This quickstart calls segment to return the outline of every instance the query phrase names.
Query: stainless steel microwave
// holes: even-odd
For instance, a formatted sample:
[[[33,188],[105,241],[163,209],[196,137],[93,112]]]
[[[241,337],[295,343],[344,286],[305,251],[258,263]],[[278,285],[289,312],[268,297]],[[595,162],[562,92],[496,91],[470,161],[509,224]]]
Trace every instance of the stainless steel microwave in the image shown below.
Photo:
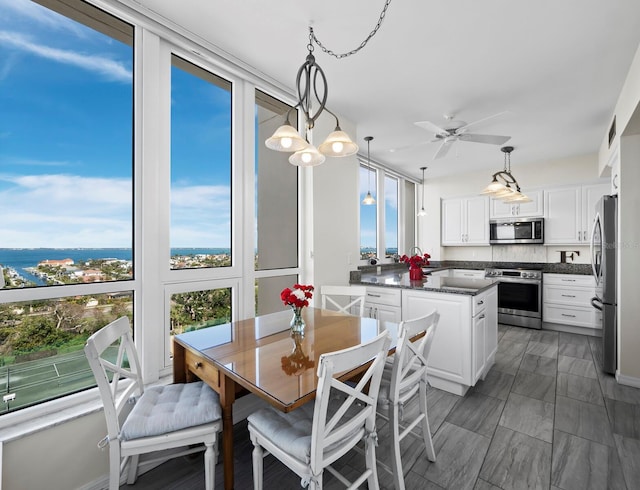
[[[544,244],[544,218],[538,218],[521,218],[495,219],[489,221],[490,231],[490,244]]]

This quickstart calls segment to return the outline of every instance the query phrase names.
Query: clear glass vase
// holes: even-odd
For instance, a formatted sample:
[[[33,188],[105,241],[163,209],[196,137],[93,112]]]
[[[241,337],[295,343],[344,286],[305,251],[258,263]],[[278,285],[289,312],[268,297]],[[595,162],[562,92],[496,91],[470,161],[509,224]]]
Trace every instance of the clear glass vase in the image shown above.
[[[290,323],[291,332],[294,333],[303,334],[304,332],[305,324],[304,320],[302,316],[302,307],[293,307],[293,316]]]

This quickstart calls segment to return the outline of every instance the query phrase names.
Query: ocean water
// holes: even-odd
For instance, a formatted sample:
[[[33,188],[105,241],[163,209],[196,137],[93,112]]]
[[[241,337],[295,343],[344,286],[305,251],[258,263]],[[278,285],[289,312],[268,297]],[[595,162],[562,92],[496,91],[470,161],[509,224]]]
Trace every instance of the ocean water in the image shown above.
[[[40,285],[44,284],[42,280],[28,272],[28,268],[35,267],[43,260],[53,260],[72,259],[76,263],[92,259],[109,259],[132,260],[132,248],[36,248],[32,249],[22,248],[0,248],[0,263],[1,267],[13,268],[23,277]],[[228,248],[174,248],[170,250],[172,256],[179,255],[206,254],[214,255],[231,253]]]

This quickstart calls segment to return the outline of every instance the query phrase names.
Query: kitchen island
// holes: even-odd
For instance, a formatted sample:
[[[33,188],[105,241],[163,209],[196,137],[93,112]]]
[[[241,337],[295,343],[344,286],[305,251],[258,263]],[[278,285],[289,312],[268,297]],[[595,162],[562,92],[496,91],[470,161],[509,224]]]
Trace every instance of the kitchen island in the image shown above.
[[[420,281],[411,281],[407,270],[399,269],[375,273],[362,273],[356,282],[352,279],[351,284],[365,285],[367,289],[365,308],[366,315],[383,320],[398,321],[425,315],[436,308],[440,315],[429,359],[429,382],[433,386],[458,395],[464,395],[469,388],[485,377],[494,362],[497,348],[497,282],[491,279],[454,277],[446,270],[427,275]]]

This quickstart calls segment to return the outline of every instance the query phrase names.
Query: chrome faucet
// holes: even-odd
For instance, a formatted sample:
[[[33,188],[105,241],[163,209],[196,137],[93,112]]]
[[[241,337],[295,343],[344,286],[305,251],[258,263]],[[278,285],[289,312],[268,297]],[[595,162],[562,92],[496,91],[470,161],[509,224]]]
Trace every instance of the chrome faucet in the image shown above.
[[[418,246],[414,246],[409,250],[409,254],[410,256],[413,255],[413,251],[415,250],[419,253],[416,253],[416,255],[423,256],[423,252],[422,251]]]

